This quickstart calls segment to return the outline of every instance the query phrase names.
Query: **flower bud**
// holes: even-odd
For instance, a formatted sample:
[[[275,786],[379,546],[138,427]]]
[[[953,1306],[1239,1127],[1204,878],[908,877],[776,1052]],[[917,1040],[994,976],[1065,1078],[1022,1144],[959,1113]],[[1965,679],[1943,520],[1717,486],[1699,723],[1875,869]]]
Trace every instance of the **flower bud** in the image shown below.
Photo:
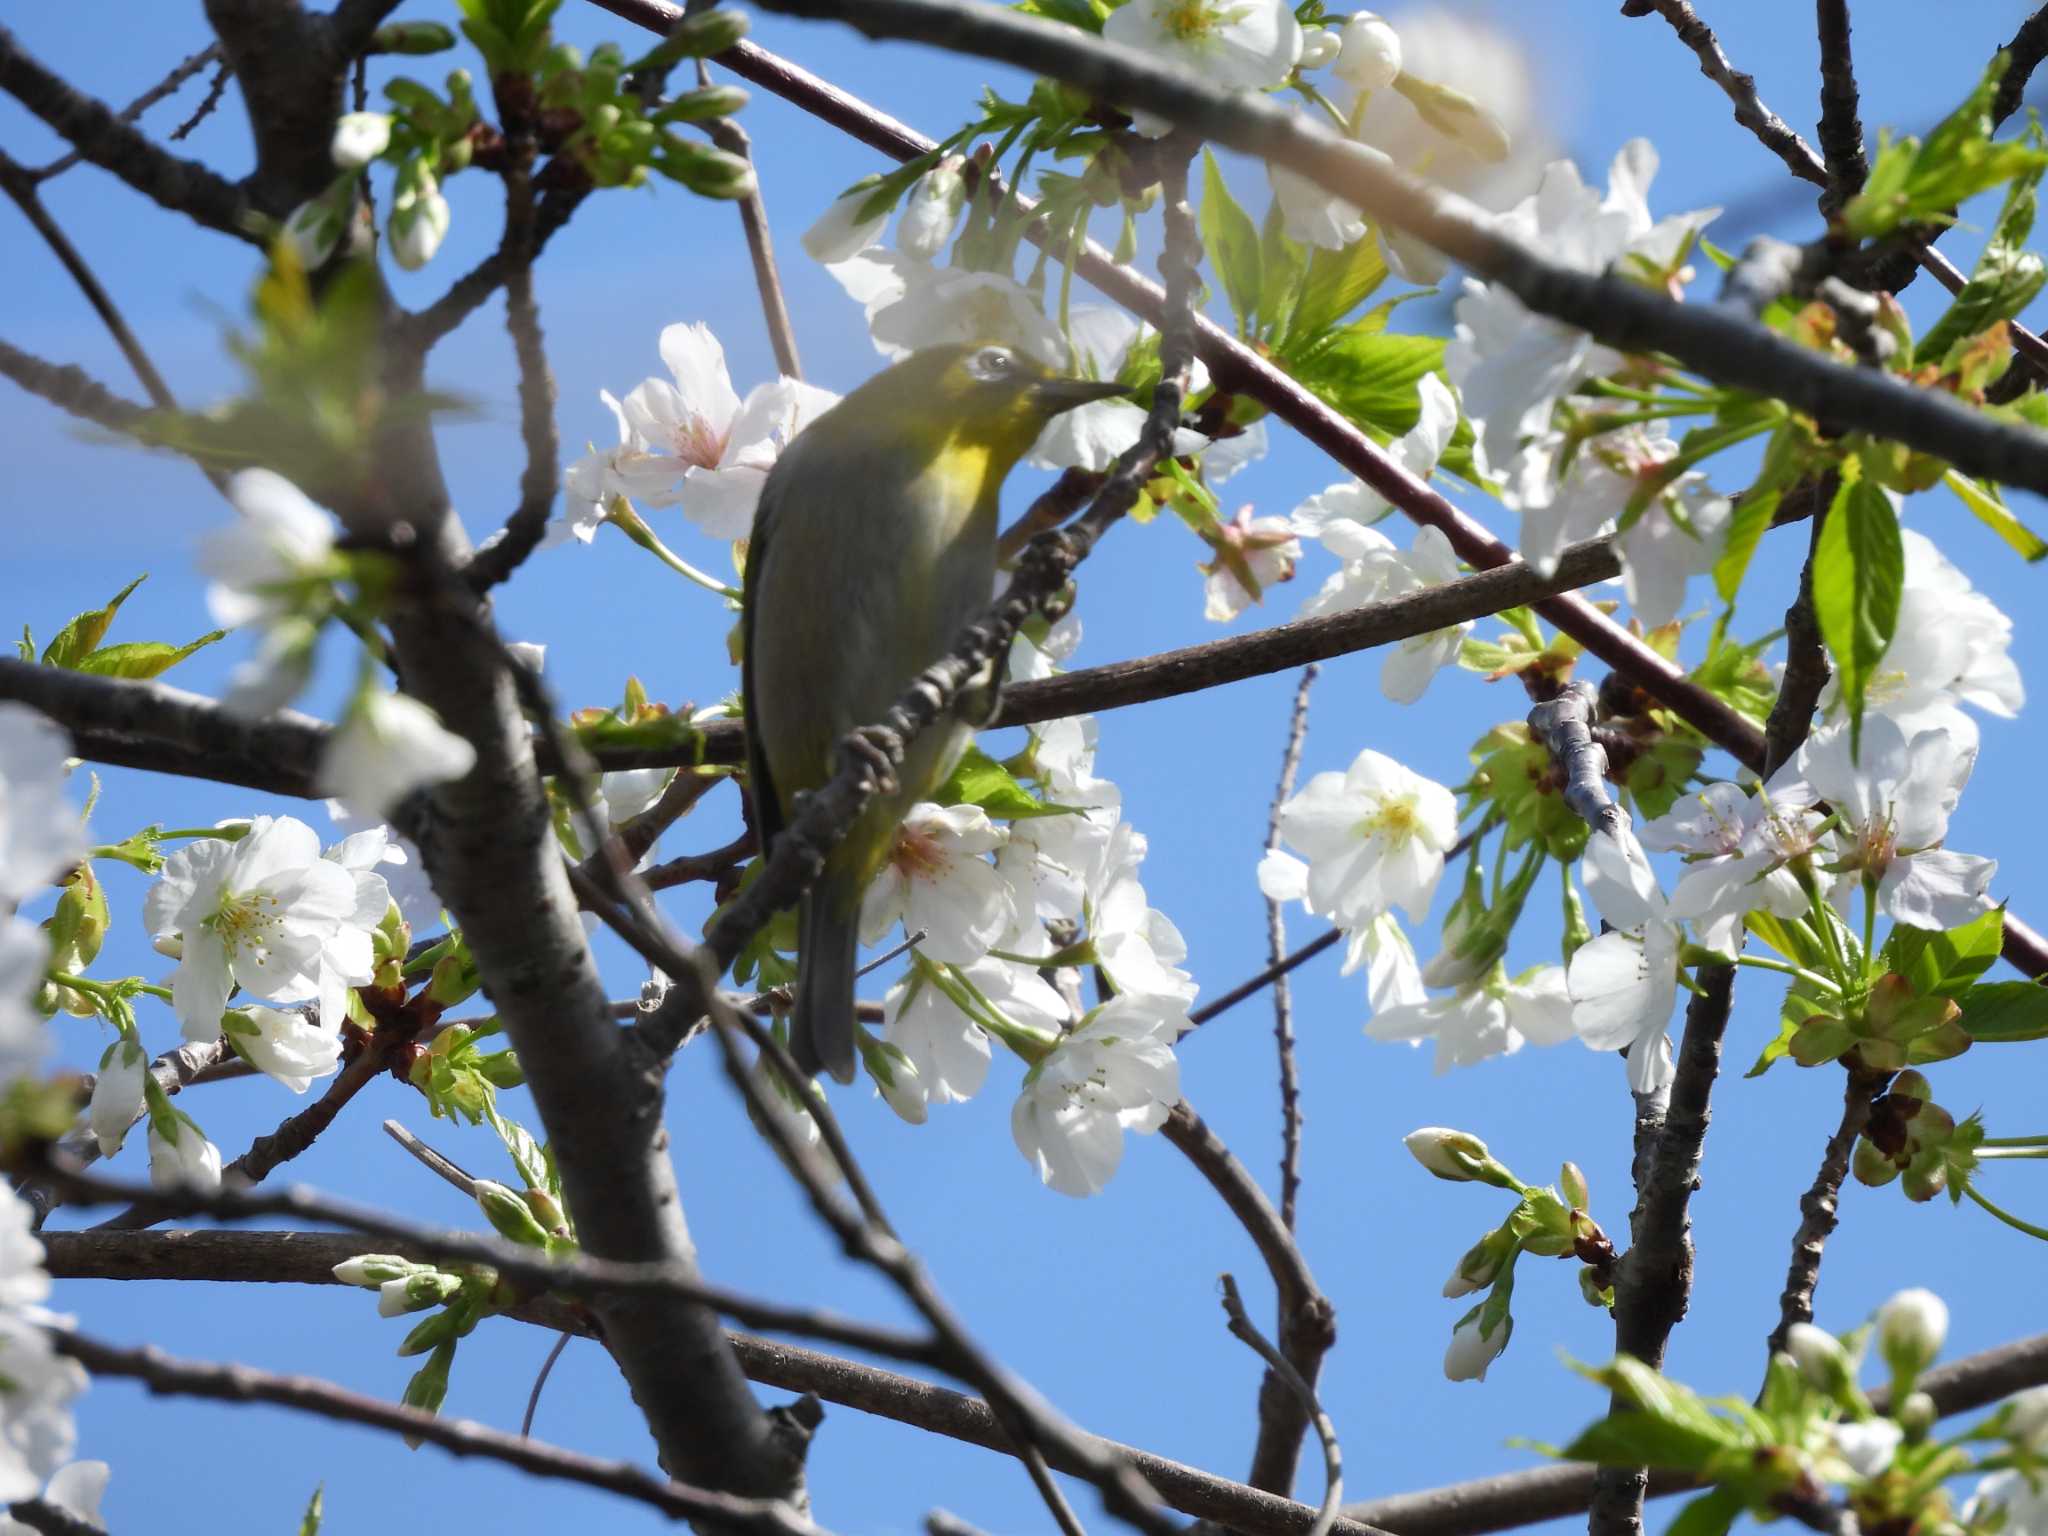
[[[1838,1396],[1851,1386],[1851,1367],[1846,1351],[1835,1336],[1810,1323],[1794,1323],[1787,1332],[1786,1347],[1808,1384],[1832,1396]]]
[[[1879,1350],[1893,1376],[1895,1394],[1908,1389],[1912,1381],[1936,1359],[1945,1340],[1949,1324],[1949,1310],[1940,1297],[1928,1290],[1916,1287],[1894,1295],[1879,1308],[1876,1319]]]
[[[143,1107],[147,1058],[140,1046],[124,1037],[115,1040],[102,1057],[90,1101],[89,1122],[103,1157],[115,1156]]]
[[[1878,1418],[1858,1422],[1838,1423],[1830,1426],[1830,1433],[1842,1458],[1858,1476],[1868,1479],[1881,1475],[1890,1465],[1904,1434],[1900,1426],[1888,1419]]]
[[[1497,118],[1465,92],[1402,73],[1392,82],[1428,125],[1487,163],[1498,163],[1506,159],[1512,146],[1506,131]]]
[[[949,156],[918,180],[910,190],[897,229],[897,244],[902,253],[916,260],[930,262],[940,255],[952,234],[965,201],[965,184],[961,169],[964,163],[960,156]]]
[[[1473,1309],[1456,1327],[1444,1358],[1444,1373],[1450,1381],[1483,1380],[1490,1365],[1506,1348],[1513,1324],[1511,1316],[1503,1318],[1490,1335],[1482,1331],[1484,1306]]]
[[[393,120],[389,114],[363,111],[344,114],[337,120],[329,151],[336,166],[345,170],[359,169],[378,157],[389,147]]]
[[[451,211],[434,175],[422,165],[417,168],[417,181],[396,193],[388,226],[388,242],[393,259],[405,270],[418,270],[431,260],[447,234],[451,221]]]
[[[877,242],[894,201],[884,203],[878,211],[869,211],[867,205],[880,189],[881,177],[869,176],[836,199],[802,237],[802,244],[807,254],[820,263],[829,265],[845,261]]]
[[[1440,1127],[1424,1127],[1410,1133],[1404,1140],[1404,1145],[1423,1167],[1438,1178],[1454,1182],[1465,1182],[1486,1179],[1484,1170],[1493,1162],[1484,1142],[1468,1133]]]
[[[449,50],[455,46],[456,38],[452,30],[443,24],[423,21],[389,22],[375,30],[369,52],[382,54],[427,55]]]
[[[2048,1386],[2036,1386],[2015,1395],[2008,1403],[2007,1431],[2016,1444],[2038,1455],[2048,1451]]]
[[[332,1271],[336,1279],[345,1284],[376,1290],[391,1281],[406,1278],[430,1267],[394,1255],[382,1254],[363,1254],[335,1266]]]
[[[387,1318],[441,1305],[460,1291],[463,1282],[460,1277],[441,1273],[430,1269],[421,1269],[388,1280],[379,1285],[379,1315]]]
[[[1340,55],[1342,44],[1338,34],[1324,27],[1306,31],[1299,65],[1300,69],[1316,69],[1329,64]]]
[[[475,1197],[482,1212],[501,1236],[522,1246],[545,1247],[549,1236],[526,1201],[508,1187],[490,1180],[478,1180],[475,1186]]]
[[[1567,1161],[1562,1165],[1559,1187],[1569,1205],[1578,1210],[1584,1211],[1590,1208],[1590,1193],[1584,1173],[1575,1163]]]
[[[430,1414],[437,1413],[447,1393],[449,1373],[455,1348],[454,1340],[449,1340],[437,1346],[431,1358],[409,1381],[402,1398],[404,1405]],[[408,1434],[404,1439],[416,1450],[421,1441]]]
[[[1925,1391],[1913,1391],[1894,1410],[1894,1415],[1909,1441],[1916,1443],[1924,1439],[1938,1419],[1939,1411],[1934,1399]]]
[[[1461,1258],[1449,1279],[1445,1282],[1441,1294],[1448,1299],[1478,1291],[1491,1285],[1499,1274],[1506,1258],[1513,1250],[1513,1235],[1497,1229],[1473,1245]]]
[[[1347,21],[1341,32],[1340,55],[1332,70],[1338,77],[1361,90],[1368,91],[1380,89],[1392,84],[1401,73],[1403,62],[1400,38],[1392,26],[1374,12],[1358,12]]]

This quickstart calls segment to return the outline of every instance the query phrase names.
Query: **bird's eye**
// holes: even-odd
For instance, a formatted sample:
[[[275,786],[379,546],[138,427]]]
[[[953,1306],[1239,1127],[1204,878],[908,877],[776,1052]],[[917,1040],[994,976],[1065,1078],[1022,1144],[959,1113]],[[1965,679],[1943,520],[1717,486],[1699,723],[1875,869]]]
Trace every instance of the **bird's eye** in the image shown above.
[[[994,382],[1008,377],[1016,367],[1014,355],[1006,349],[999,347],[987,347],[980,350],[967,359],[966,367],[971,376],[982,382]]]

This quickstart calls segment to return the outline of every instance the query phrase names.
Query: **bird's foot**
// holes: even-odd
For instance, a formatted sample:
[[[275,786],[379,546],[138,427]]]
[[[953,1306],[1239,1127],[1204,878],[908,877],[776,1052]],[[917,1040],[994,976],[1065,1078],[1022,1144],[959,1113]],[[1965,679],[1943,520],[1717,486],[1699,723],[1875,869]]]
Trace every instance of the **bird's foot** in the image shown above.
[[[899,786],[897,775],[897,762],[903,750],[903,744],[895,732],[886,726],[870,725],[857,728],[842,738],[842,746],[853,759],[871,772],[878,793],[887,794],[895,792]]]
[[[998,660],[990,659],[956,694],[951,711],[955,718],[977,730],[989,728],[997,717],[1001,706],[1002,674]]]

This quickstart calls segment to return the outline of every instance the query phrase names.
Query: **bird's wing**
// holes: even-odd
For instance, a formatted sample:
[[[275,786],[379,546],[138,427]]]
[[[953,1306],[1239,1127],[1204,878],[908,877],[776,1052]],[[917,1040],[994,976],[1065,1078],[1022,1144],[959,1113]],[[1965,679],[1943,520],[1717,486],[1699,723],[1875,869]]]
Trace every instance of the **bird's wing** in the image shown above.
[[[756,654],[755,635],[756,599],[780,499],[777,477],[771,471],[763,490],[748,543],[743,581],[742,642],[742,703],[747,751],[748,791],[752,801],[755,831],[762,851],[767,852],[783,830],[784,820],[759,735],[755,690]]]

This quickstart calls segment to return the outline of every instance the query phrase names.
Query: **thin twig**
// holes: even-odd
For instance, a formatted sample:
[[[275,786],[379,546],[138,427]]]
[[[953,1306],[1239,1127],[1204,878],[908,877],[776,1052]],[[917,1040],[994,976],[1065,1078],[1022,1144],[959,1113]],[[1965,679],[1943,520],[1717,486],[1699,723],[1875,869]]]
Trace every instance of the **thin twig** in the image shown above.
[[[68,414],[116,433],[131,433],[148,408],[114,394],[75,365],[57,365],[28,353],[0,340],[0,375]]]
[[[1341,941],[1345,936],[1342,929],[1331,929],[1207,1004],[1189,1015],[1191,1027],[1205,1024]]]
[[[167,135],[170,142],[180,142],[190,136],[217,108],[233,75],[232,66],[223,59],[214,72],[206,93],[190,115]]]
[[[267,1402],[334,1420],[402,1433],[412,1442],[429,1441],[459,1456],[474,1456],[507,1463],[535,1475],[583,1483],[713,1527],[769,1532],[777,1536],[815,1536],[819,1528],[782,1501],[748,1499],[682,1484],[625,1462],[605,1460],[514,1436],[465,1420],[453,1420],[372,1398],[310,1376],[277,1374],[247,1366],[178,1359],[152,1347],[121,1348],[81,1334],[53,1328],[49,1338],[57,1351],[81,1362],[96,1378],[123,1377],[140,1380],[153,1394],[196,1397],[236,1403]]]
[[[382,1129],[400,1146],[429,1170],[449,1183],[467,1197],[474,1198],[477,1184],[475,1177],[417,1137],[394,1118],[382,1121]]]
[[[1291,1233],[1296,1228],[1296,1208],[1300,1184],[1300,1145],[1301,1123],[1298,1070],[1295,1058],[1290,989],[1286,972],[1281,970],[1273,980],[1273,1002],[1282,1114],[1281,1202],[1280,1210],[1283,1223]],[[1295,695],[1281,769],[1270,808],[1265,847],[1269,853],[1279,850],[1281,811],[1293,792],[1306,736],[1309,695],[1320,669],[1314,663],[1303,670]],[[1266,898],[1269,968],[1279,967],[1287,954],[1283,903],[1270,897]]]
[[[1781,1297],[1779,1318],[1767,1344],[1772,1353],[1783,1349],[1792,1325],[1812,1321],[1814,1296],[1825,1245],[1838,1223],[1840,1192],[1848,1172],[1855,1143],[1870,1116],[1873,1101],[1883,1089],[1886,1079],[1852,1071],[1845,1073],[1844,1102],[1840,1122],[1828,1142],[1813,1181],[1800,1200],[1801,1222],[1793,1238],[1792,1252]]]
[[[152,106],[176,93],[184,83],[220,57],[221,45],[216,41],[177,64],[164,78],[131,101],[117,116],[117,122],[131,126]],[[83,156],[75,148],[55,161],[31,171],[32,182],[40,183],[62,174],[80,162]],[[197,123],[175,130],[169,137],[175,141],[186,136]],[[208,102],[216,98],[223,76],[216,75],[216,85],[209,93]],[[202,104],[202,114],[208,105]]]
[[[1813,517],[1809,550],[1801,572],[1799,588],[1785,618],[1787,657],[1778,695],[1766,724],[1766,754],[1759,773],[1766,782],[1794,757],[1809,735],[1820,696],[1832,672],[1813,607],[1814,565],[1829,506],[1838,481],[1829,474],[1816,491],[1817,512]]]
[[[771,231],[757,171],[751,188],[737,203],[767,330],[781,376],[800,380],[803,376],[794,330],[775,259]],[[728,118],[713,118],[704,125],[716,147],[753,165],[750,137],[738,122]],[[701,59],[697,61],[699,87],[708,87],[712,82],[707,64]]]
[[[560,1333],[544,1360],[537,1374],[523,1413],[520,1434],[521,1438],[529,1438],[540,1398],[545,1385],[555,1365],[565,1350],[573,1335],[567,1330]]]
[[[1342,1511],[1342,1454],[1335,1428],[1312,1387],[1278,1349],[1262,1336],[1247,1316],[1234,1277],[1227,1272],[1220,1276],[1221,1297],[1231,1333],[1247,1344],[1298,1397],[1315,1428],[1324,1452],[1326,1487],[1317,1518],[1307,1536],[1327,1536]]]

